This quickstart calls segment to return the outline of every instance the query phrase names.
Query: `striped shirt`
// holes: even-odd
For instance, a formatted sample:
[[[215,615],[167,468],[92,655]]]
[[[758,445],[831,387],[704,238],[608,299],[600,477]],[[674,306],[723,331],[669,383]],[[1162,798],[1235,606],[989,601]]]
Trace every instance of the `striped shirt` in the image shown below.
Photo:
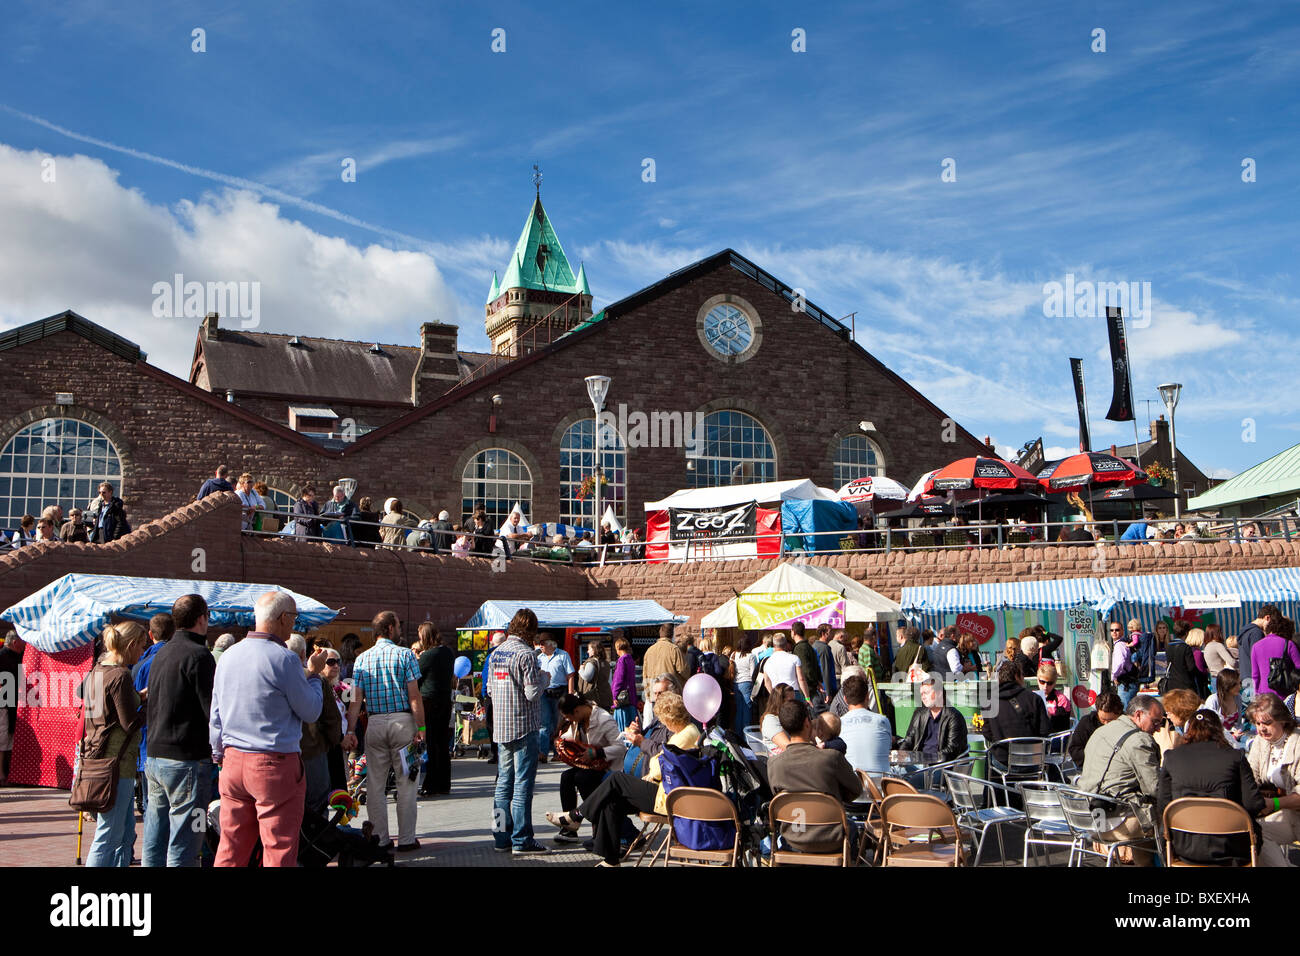
[[[366,711],[370,714],[384,714],[410,711],[411,707],[407,684],[411,680],[418,682],[421,678],[417,660],[409,648],[398,646],[387,638],[380,638],[374,646],[357,657],[353,668],[353,680],[362,692]]]
[[[488,674],[487,691],[492,700],[493,741],[497,743],[510,743],[538,730],[541,726],[539,700],[550,678],[539,666],[535,651],[523,643],[517,636],[512,635],[491,652],[491,664]]]

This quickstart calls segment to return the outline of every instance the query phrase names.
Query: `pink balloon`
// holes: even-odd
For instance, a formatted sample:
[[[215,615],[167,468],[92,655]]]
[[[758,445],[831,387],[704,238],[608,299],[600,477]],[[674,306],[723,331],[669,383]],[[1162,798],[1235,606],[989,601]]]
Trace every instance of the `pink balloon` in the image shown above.
[[[688,679],[683,690],[683,702],[689,714],[702,723],[706,723],[716,715],[722,704],[722,690],[715,678],[707,674],[697,674]]]

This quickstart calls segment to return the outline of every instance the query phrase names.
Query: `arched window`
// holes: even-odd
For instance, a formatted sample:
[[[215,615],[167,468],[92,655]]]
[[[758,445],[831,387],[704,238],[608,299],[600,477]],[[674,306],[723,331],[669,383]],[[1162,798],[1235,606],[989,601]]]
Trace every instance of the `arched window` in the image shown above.
[[[499,528],[508,516],[514,504],[519,501],[524,508],[528,519],[532,519],[532,478],[528,467],[520,457],[505,449],[495,448],[481,451],[466,465],[462,478],[462,520],[468,524],[476,508],[487,512],[487,524],[493,529]]]
[[[702,446],[687,452],[687,482],[689,487],[712,487],[776,480],[777,462],[772,440],[764,426],[754,417],[738,410],[724,410],[705,415]]]
[[[106,434],[87,422],[66,418],[47,418],[24,427],[7,442],[0,454],[0,520],[16,528],[24,514],[39,516],[44,507],[61,505],[66,515],[73,505],[84,508],[98,493],[98,486],[106,480],[114,485],[115,493],[121,496],[122,470],[118,451]]]
[[[595,427],[593,419],[587,418],[572,424],[564,433],[560,454],[560,522],[595,529],[594,494],[588,492],[580,501],[578,497],[585,479],[592,475],[594,459],[593,438]],[[605,480],[600,489],[600,508],[602,516],[610,506],[621,523],[626,520],[626,452],[623,442],[616,429],[604,423],[601,428],[600,463]]]
[[[882,476],[885,471],[884,457],[879,448],[873,441],[860,434],[854,434],[846,437],[840,441],[834,462],[834,487],[837,489],[858,478],[868,476]]]
[[[276,488],[268,487],[268,493],[262,497],[269,507],[278,512],[292,512],[297,499],[293,495]],[[289,515],[281,514],[277,515],[283,523],[289,521]]]

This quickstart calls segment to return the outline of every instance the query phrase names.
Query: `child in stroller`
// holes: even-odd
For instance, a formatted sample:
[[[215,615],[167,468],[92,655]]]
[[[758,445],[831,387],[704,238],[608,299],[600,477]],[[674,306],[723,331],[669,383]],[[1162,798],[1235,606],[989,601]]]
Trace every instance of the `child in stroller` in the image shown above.
[[[346,825],[358,811],[357,802],[347,790],[337,790],[330,794],[324,814],[308,808],[305,812],[299,835],[298,863],[304,867],[324,867],[336,859],[340,867],[366,866],[379,862],[394,867],[395,859],[393,849],[381,849],[368,820],[359,829]],[[208,858],[214,858],[220,841],[220,799],[211,802],[208,807],[205,842],[209,850]],[[259,868],[262,864],[262,846],[259,840],[254,847],[248,866]]]

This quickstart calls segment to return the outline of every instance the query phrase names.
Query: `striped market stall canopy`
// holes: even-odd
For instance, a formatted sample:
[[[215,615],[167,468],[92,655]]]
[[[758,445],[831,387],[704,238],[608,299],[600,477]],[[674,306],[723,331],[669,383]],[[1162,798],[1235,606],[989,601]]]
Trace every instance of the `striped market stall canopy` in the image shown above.
[[[209,607],[209,626],[214,627],[252,627],[254,623],[253,604],[266,591],[280,591],[295,599],[298,612],[294,627],[301,632],[333,621],[338,612],[310,598],[275,585],[68,573],[0,614],[0,618],[11,623],[23,641],[46,653],[56,653],[93,643],[113,617],[145,622],[156,613],[169,611],[177,598],[194,592],[203,596]]]
[[[484,603],[462,629],[487,630],[504,630],[517,610],[528,607],[537,615],[540,629],[568,627],[637,627],[684,623],[689,618],[674,615],[653,600],[606,601],[489,601]]]
[[[1188,574],[1125,576],[903,588],[900,602],[905,613],[927,621],[948,614],[1011,608],[1061,611],[1084,603],[1103,616],[1117,607],[1119,617],[1136,617],[1148,631],[1171,609],[1198,609],[1209,605],[1226,633],[1235,633],[1253,618],[1262,603],[1273,602],[1293,617],[1300,598],[1300,568],[1280,568]]]

